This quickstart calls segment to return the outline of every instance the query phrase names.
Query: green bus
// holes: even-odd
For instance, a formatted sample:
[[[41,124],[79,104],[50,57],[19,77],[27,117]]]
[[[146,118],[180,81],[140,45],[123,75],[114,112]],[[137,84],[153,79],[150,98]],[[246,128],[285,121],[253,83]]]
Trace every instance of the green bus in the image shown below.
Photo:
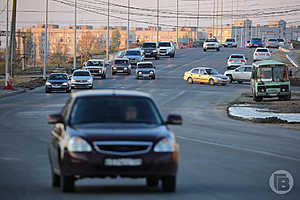
[[[291,98],[290,82],[288,74],[288,66],[284,63],[273,60],[264,60],[253,63],[251,79],[251,90],[253,97],[253,101],[262,101],[264,98],[279,97],[279,100],[290,100]]]

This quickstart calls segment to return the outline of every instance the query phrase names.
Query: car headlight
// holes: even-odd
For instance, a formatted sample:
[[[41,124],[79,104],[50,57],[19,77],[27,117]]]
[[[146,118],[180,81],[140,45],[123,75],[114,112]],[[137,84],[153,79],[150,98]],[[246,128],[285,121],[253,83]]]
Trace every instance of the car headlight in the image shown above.
[[[128,70],[128,67],[125,67],[124,70]]]
[[[72,78],[71,81],[71,83],[75,83],[77,81]]]
[[[141,70],[140,72],[139,70],[138,74],[142,74]]]
[[[93,79],[89,79],[88,82],[91,83],[93,82]]]
[[[150,74],[154,74],[154,72],[152,71],[150,71]]]
[[[174,138],[172,137],[168,137],[170,138],[165,138],[161,140],[156,144],[154,148],[154,152],[175,152],[176,150],[176,142]]]
[[[91,152],[92,150],[92,149],[89,143],[83,139],[79,137],[73,137],[69,140],[68,145],[68,150],[71,152]]]
[[[67,86],[68,84],[69,83],[65,82],[61,85]]]
[[[157,50],[153,50],[154,53],[157,53]]]
[[[46,82],[46,85],[49,86],[52,84],[50,82]]]
[[[112,68],[115,70],[118,68],[114,67]]]

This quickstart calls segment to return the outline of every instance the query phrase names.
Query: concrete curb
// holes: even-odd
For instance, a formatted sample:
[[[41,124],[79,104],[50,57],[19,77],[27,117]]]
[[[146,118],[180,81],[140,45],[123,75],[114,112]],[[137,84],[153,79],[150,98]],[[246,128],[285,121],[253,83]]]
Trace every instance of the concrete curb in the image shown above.
[[[27,91],[24,89],[20,89],[18,90],[14,90],[6,92],[0,92],[0,98],[3,98],[11,96],[18,94],[24,93]]]

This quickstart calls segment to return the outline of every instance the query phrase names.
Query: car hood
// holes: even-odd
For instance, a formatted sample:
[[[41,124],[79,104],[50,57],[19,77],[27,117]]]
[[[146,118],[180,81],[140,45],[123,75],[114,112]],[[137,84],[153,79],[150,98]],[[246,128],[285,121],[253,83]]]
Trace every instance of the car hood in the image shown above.
[[[159,49],[171,49],[171,47],[159,47]]]
[[[66,128],[68,132],[72,136],[76,136],[81,137],[85,139],[90,142],[97,141],[117,141],[115,140],[122,141],[150,141],[155,142],[163,138],[169,137],[171,133],[169,131],[166,126],[160,125],[156,125],[134,124],[112,124],[108,125],[98,124],[86,124],[84,125],[78,125],[71,127]]]
[[[133,59],[141,59],[141,56],[129,55],[128,56],[124,56],[124,58]]]
[[[227,76],[226,76],[222,74],[216,74],[214,75],[210,75],[210,76],[218,78],[226,78],[227,80]]]
[[[113,65],[113,67],[129,67],[129,65]]]
[[[136,71],[155,71],[155,69],[153,68],[140,68],[136,69]]]
[[[105,67],[101,66],[87,66],[84,68],[91,69],[99,69],[99,68],[103,69]]]
[[[141,48],[144,50],[156,50],[156,48]]]
[[[73,76],[72,78],[75,80],[88,80],[92,77],[88,76]]]
[[[203,44],[219,44],[216,42],[206,42]]]

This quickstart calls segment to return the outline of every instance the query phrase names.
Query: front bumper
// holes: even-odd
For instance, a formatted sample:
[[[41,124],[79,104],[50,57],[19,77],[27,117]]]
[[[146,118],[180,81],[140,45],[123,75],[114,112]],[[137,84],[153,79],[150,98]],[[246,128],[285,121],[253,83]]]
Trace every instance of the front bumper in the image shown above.
[[[71,86],[73,88],[90,88],[94,85],[91,83],[72,83]]]
[[[124,69],[112,69],[112,73],[130,73],[130,69],[126,69],[122,68]]]
[[[49,90],[54,91],[62,91],[67,89],[70,87],[67,85],[61,85],[57,86],[51,85],[47,85],[46,84],[45,89],[49,91]]]
[[[286,96],[290,95],[290,92],[288,91],[286,92],[257,92],[256,96],[268,98],[269,96],[269,98],[282,96]]]
[[[178,157],[177,153],[162,153],[150,152],[146,154],[127,156],[105,155],[94,151],[90,153],[75,153],[65,152],[64,157],[61,164],[61,169],[63,174],[67,176],[71,175],[78,176],[82,178],[87,177],[97,177],[101,178],[108,177],[125,177],[140,178],[150,176],[175,176],[177,172],[178,164]],[[125,158],[138,159],[142,159],[142,164],[139,166],[105,166],[104,161],[106,158],[115,159]]]
[[[157,52],[145,52],[143,53],[144,57],[157,57],[159,53]]]

